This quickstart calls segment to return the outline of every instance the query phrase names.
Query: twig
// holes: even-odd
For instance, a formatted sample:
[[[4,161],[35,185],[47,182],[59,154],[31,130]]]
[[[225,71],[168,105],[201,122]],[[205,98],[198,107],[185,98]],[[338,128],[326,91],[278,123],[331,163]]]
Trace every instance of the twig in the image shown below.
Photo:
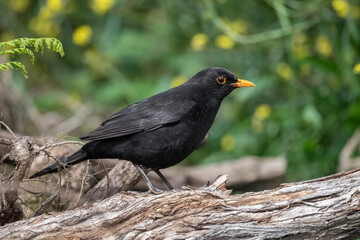
[[[98,163],[101,164],[106,174],[105,177],[106,175],[106,180],[107,180],[106,184],[106,188],[102,197],[101,200],[103,200],[106,196],[108,192],[110,185],[110,181],[108,169],[105,164],[104,164],[102,160],[99,160]]]
[[[30,209],[34,212],[36,211],[30,206],[30,205],[20,198],[17,199],[19,200]]]
[[[9,126],[2,121],[0,121],[0,124],[4,126],[13,136],[15,139],[17,138],[13,131],[9,128],[11,127],[7,127]]]
[[[43,179],[39,178],[35,178],[33,179],[24,179],[21,181],[26,182],[41,182],[45,184],[48,184],[52,181],[46,181]]]
[[[34,210],[34,215],[32,216],[37,216],[45,212],[49,207],[52,202],[58,194],[59,192],[59,190],[57,190],[54,194],[49,197],[46,201],[45,200],[35,212]]]
[[[288,12],[287,9],[284,4],[283,0],[278,0],[274,1],[267,1],[271,7],[272,6],[274,8],[276,12],[280,23],[283,29],[286,28],[291,27],[291,23],[288,16]]]
[[[76,207],[82,195],[85,183],[86,183],[86,179],[88,175],[89,171],[89,161],[87,161],[85,174],[84,175],[82,179],[81,180],[81,185],[78,197],[73,207],[73,208]]]
[[[11,140],[4,138],[0,138],[0,144],[3,145],[10,146],[12,144]]]
[[[1,158],[0,163],[1,163],[11,155],[8,153],[7,153]]]
[[[207,7],[207,10],[211,16],[212,20],[217,27],[235,41],[236,41],[242,44],[252,44],[275,39],[283,37],[289,35],[293,34],[295,32],[302,31],[311,27],[320,21],[320,17],[316,16],[308,20],[297,23],[283,28],[271,30],[251,35],[245,36],[237,33],[230,28],[224,21],[220,19],[216,12],[211,0],[204,0]]]
[[[62,145],[71,144],[78,144],[83,145],[85,144],[79,141],[62,141],[64,142],[59,142],[47,144],[41,149],[39,150],[41,150],[54,147]]]
[[[29,193],[32,194],[37,195],[38,194],[42,194],[45,192],[43,191],[32,191],[20,186],[20,189],[24,190],[24,191]]]

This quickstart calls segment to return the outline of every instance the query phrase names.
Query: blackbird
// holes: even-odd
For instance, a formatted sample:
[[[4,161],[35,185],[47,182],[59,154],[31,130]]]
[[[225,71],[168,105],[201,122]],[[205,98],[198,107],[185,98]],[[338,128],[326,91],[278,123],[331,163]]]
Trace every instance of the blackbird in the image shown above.
[[[109,158],[124,159],[132,162],[146,181],[150,192],[157,193],[162,191],[154,186],[144,172],[142,166],[151,169],[165,182],[169,189],[174,189],[161,173],[159,169],[170,167],[180,162],[193,152],[200,144],[211,127],[223,99],[237,87],[250,87],[255,86],[252,82],[240,79],[226,69],[217,67],[210,67],[199,72],[182,85],[168,90],[121,109],[104,122],[96,129],[87,134],[79,139],[91,140],[75,153],[44,169],[29,178],[34,178],[48,173],[55,172],[67,166],[81,162],[88,159]]]

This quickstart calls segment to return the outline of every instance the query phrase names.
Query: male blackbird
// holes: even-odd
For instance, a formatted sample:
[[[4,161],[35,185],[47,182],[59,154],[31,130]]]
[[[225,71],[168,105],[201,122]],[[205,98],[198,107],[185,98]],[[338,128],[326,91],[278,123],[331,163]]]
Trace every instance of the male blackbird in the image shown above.
[[[146,181],[150,191],[155,193],[160,192],[151,182],[141,167],[146,167],[156,172],[169,188],[174,189],[159,170],[172,166],[182,161],[198,147],[211,127],[221,103],[224,98],[236,88],[241,87],[250,87],[255,86],[252,82],[240,79],[228,70],[217,67],[213,67],[202,70],[185,83],[179,86],[153,96],[131,105],[121,110],[102,123],[101,126],[79,139],[91,140],[75,153],[44,169],[29,178],[34,178],[80,162],[88,159],[109,158],[124,159],[132,162],[141,173]]]

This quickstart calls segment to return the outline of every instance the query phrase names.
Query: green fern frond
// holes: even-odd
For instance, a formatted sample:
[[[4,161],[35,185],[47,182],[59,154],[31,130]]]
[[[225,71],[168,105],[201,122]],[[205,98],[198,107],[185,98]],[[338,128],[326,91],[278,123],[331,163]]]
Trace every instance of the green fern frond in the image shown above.
[[[3,51],[1,55],[10,54],[13,58],[15,54],[23,55],[26,54],[30,55],[31,59],[31,61],[34,65],[35,58],[35,55],[34,54],[30,49],[26,48],[16,48],[12,49],[8,49]]]
[[[41,50],[42,54],[45,47],[50,50],[52,50],[60,54],[62,58],[65,54],[62,44],[58,39],[54,38],[20,38],[4,42],[0,42],[0,55],[10,54],[13,58],[15,54],[23,55],[26,54],[30,56],[33,65],[35,61],[35,56],[33,51],[37,52]],[[9,69],[13,69],[12,65],[16,66],[22,71],[23,75],[27,78],[27,72],[23,64],[14,61],[8,63],[0,64],[0,69],[4,71]],[[33,48],[34,50],[29,49]]]
[[[25,77],[26,78],[28,78],[28,74],[26,69],[24,65],[22,63],[15,61],[11,61],[13,62],[9,62],[0,64],[0,70],[2,70],[2,71],[14,69],[14,66],[19,69],[20,69],[22,73]]]
[[[58,39],[54,38],[20,38],[16,39],[4,42],[0,42],[0,55],[8,48],[27,48],[33,47],[36,53],[40,50],[42,51],[46,46],[49,50],[53,49],[52,50],[58,53],[63,57],[65,54],[63,47],[61,43]]]

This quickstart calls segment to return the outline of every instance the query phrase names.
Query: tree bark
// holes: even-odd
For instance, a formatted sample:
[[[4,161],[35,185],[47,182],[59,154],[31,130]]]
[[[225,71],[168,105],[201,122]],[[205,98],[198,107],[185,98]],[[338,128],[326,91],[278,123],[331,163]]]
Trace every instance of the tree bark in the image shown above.
[[[355,239],[360,236],[360,169],[338,174],[303,182],[284,184],[277,188],[260,192],[250,192],[239,195],[229,195],[230,191],[225,190],[226,175],[220,176],[212,185],[196,190],[185,188],[157,195],[132,192],[123,192],[101,201],[72,210],[40,216],[8,224],[0,228],[0,239],[135,239],[223,239],[227,238],[240,239]]]

